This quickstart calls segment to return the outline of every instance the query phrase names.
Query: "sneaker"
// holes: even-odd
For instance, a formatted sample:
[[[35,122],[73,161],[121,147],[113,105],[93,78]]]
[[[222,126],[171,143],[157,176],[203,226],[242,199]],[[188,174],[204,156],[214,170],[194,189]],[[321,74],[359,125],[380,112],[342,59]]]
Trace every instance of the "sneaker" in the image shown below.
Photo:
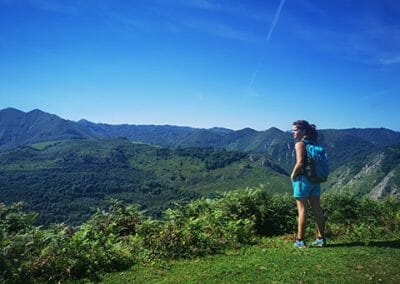
[[[326,245],[326,239],[321,237],[316,238],[313,242],[312,245],[312,246],[317,247],[322,247]]]
[[[305,241],[300,239],[296,239],[294,245],[295,248],[305,248],[306,246],[306,245]]]

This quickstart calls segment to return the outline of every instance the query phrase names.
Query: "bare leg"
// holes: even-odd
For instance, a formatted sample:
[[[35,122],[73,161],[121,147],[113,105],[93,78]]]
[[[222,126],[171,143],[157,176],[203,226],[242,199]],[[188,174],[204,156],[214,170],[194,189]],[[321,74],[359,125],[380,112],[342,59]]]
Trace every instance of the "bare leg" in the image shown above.
[[[324,237],[325,235],[325,218],[323,214],[322,210],[320,206],[320,197],[318,196],[310,196],[309,201],[315,217],[316,218],[317,226],[319,237]]]
[[[304,239],[305,230],[306,218],[306,211],[307,199],[305,198],[297,198],[296,200],[298,212],[298,219],[297,238],[300,239]]]

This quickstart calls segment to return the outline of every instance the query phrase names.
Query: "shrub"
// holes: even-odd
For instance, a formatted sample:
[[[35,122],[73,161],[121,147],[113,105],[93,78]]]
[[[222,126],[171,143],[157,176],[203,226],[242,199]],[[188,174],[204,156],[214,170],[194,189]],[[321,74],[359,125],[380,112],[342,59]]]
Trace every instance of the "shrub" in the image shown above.
[[[98,211],[77,230],[62,224],[45,229],[34,225],[36,215],[23,212],[23,203],[6,206],[0,203],[0,282],[28,282],[32,281],[57,282],[69,279],[89,278],[93,280],[98,280],[99,273],[123,269],[140,261],[150,261],[156,258],[168,259],[185,257],[189,258],[216,253],[245,244],[252,243],[258,235],[275,235],[291,233],[295,230],[297,212],[294,198],[288,195],[272,195],[262,189],[248,189],[229,192],[217,199],[208,199],[202,198],[183,205],[176,204],[174,208],[166,210],[163,220],[154,220],[141,215],[137,206],[125,205],[118,201],[114,201],[108,212]],[[397,237],[400,230],[400,199],[391,198],[381,201],[365,198],[361,199],[348,194],[327,194],[322,197],[322,206],[328,218],[327,230],[331,236],[342,236],[365,241],[381,236]]]
[[[1,276],[3,280],[12,280],[18,282],[29,282],[31,278],[43,281],[58,281],[63,279],[89,277],[95,280],[102,271],[110,271],[125,268],[135,263],[134,251],[135,247],[131,239],[126,235],[135,234],[135,228],[142,220],[135,206],[124,206],[119,202],[114,202],[108,213],[97,212],[88,222],[84,224],[75,232],[70,227],[63,225],[57,225],[46,230],[33,226],[34,220],[31,214],[27,214],[22,211],[22,205],[18,204],[7,207],[1,204],[0,211],[2,218],[0,223],[1,237],[1,250],[0,263],[3,272]]]
[[[322,204],[327,218],[327,228],[329,233],[333,236],[344,236],[368,241],[370,239],[384,235],[389,236],[395,236],[399,231],[400,219],[395,217],[400,213],[400,203],[398,199],[394,198],[388,198],[382,201],[375,200],[365,197],[363,199],[347,193],[336,193],[334,194],[328,194],[323,196]]]
[[[1,270],[0,280],[9,279],[15,279],[16,281],[23,282],[29,280],[29,264],[35,256],[39,255],[44,242],[43,231],[39,228],[34,226],[37,215],[32,213],[28,214],[22,211],[24,204],[20,202],[6,207],[4,204],[0,204],[0,248],[1,252],[0,257],[0,266]]]
[[[257,234],[266,236],[277,235],[293,231],[296,217],[296,206],[293,199],[288,195],[273,195],[262,189],[248,189],[244,190],[239,190],[226,193],[223,196],[218,202],[220,209],[228,213],[231,218],[237,220],[245,218],[254,220],[254,229]]]
[[[218,202],[208,199],[199,199],[185,205],[176,205],[174,209],[168,209],[165,213],[165,220],[162,222],[152,222],[145,224],[141,229],[140,234],[143,238],[144,246],[149,250],[150,255],[165,258],[190,257],[220,252],[227,248],[234,247],[241,243],[245,243],[250,241],[252,237],[252,232],[253,222],[248,219],[232,219],[230,215],[216,206]]]

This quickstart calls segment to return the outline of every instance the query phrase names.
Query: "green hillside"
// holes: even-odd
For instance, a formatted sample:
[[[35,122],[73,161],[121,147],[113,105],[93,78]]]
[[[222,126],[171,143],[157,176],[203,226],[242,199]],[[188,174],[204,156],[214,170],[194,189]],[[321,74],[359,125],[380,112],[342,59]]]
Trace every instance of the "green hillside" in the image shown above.
[[[294,157],[293,153],[294,143],[291,133],[272,127],[263,131],[258,131],[248,128],[234,131],[220,128],[202,129],[169,125],[112,125],[101,123],[94,123],[84,120],[77,122],[65,120],[55,115],[43,112],[37,109],[26,113],[16,109],[9,108],[0,110],[0,152],[6,150],[13,149],[19,146],[48,141],[74,139],[107,139],[124,137],[132,141],[167,147],[211,147],[217,149],[225,149],[231,151],[242,151],[265,155],[289,173],[292,169]],[[393,131],[385,128],[372,128],[360,129],[353,128],[349,129],[319,129],[319,143],[326,147],[331,161],[330,165],[332,170],[357,160],[362,160],[371,153],[379,150],[387,146],[392,146],[400,143],[400,132]]]
[[[105,208],[114,198],[141,205],[141,209],[153,216],[159,217],[160,212],[167,208],[175,201],[188,201],[203,196],[215,196],[218,192],[261,185],[275,192],[290,192],[290,183],[286,173],[278,166],[261,155],[249,156],[245,153],[207,148],[178,148],[174,149],[131,142],[126,139],[112,139],[108,140],[74,140],[47,142],[0,153],[0,201],[7,203],[26,201],[28,209],[39,213],[39,223],[46,224],[64,222],[77,225],[83,222],[98,208]]]

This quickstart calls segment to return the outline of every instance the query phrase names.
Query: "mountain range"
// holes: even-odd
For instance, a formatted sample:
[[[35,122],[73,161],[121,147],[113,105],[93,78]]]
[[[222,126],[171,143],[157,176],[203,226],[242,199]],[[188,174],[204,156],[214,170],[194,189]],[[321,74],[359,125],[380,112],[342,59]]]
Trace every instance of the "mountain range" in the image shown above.
[[[258,182],[247,184],[253,186],[266,177],[262,172],[267,168],[268,175],[279,176],[279,186],[287,192],[289,181],[288,175],[294,163],[294,143],[291,133],[273,127],[263,131],[258,131],[248,128],[237,130],[222,128],[203,129],[166,125],[113,125],[82,120],[75,122],[36,109],[27,113],[13,108],[0,109],[0,150],[1,168],[0,201],[18,201],[15,196],[24,197],[23,188],[40,188],[40,179],[55,179],[51,182],[47,182],[47,192],[55,182],[58,193],[62,188],[66,189],[73,184],[68,175],[80,178],[78,173],[66,161],[73,160],[75,167],[91,177],[93,183],[98,184],[102,188],[107,188],[107,174],[103,169],[107,159],[115,159],[115,155],[118,151],[122,153],[119,157],[123,163],[117,163],[114,169],[105,167],[117,177],[128,170],[131,181],[122,182],[127,188],[130,183],[142,189],[147,187],[143,185],[153,180],[169,197],[174,190],[188,188],[187,194],[192,197],[214,188],[222,189],[230,184],[247,185],[226,172],[217,174],[226,179],[212,178],[208,173],[216,171],[206,165],[221,163],[221,157],[236,156],[236,167],[248,169],[246,175],[240,177],[247,182],[252,179]],[[319,143],[325,147],[330,157],[331,175],[322,188],[326,191],[342,191],[354,193],[360,196],[368,195],[378,199],[390,195],[400,195],[400,132],[382,128],[373,128],[361,129],[319,129]],[[198,149],[210,149],[201,154],[203,173],[197,175],[192,184],[165,181],[163,175],[179,177],[179,171],[187,172],[187,176],[191,175],[187,169],[195,167],[190,162],[182,159],[180,149],[189,149],[190,155],[194,160],[194,153],[200,153]],[[144,170],[147,174],[138,174],[141,178],[137,181],[133,172],[139,173],[134,153],[145,151],[148,160],[153,160],[158,150],[153,149],[165,149],[169,154],[169,163],[164,164],[166,174],[157,175],[164,170],[155,166]],[[82,179],[74,188],[75,193],[87,187]],[[115,181],[109,192],[122,191]],[[102,149],[102,144],[111,145],[106,155]],[[19,193],[13,192],[13,186],[19,188]],[[134,195],[137,200],[141,200],[137,191]],[[131,145],[148,145],[140,148]],[[222,163],[221,169],[230,166]],[[17,180],[22,176],[26,181]],[[34,200],[40,199],[36,193]],[[258,161],[249,164],[245,161]],[[86,152],[79,155],[83,148]],[[221,154],[217,151],[226,151]]]
[[[168,147],[204,147],[221,148],[229,150],[264,154],[276,162],[289,172],[293,164],[293,148],[294,144],[291,133],[273,127],[263,131],[257,131],[247,127],[238,131],[222,128],[201,129],[188,127],[165,125],[131,125],[127,124],[115,125],[100,123],[95,123],[85,120],[81,120],[77,122],[63,119],[53,114],[49,114],[37,109],[26,113],[13,108],[0,109],[0,151],[11,149],[21,146],[47,141],[52,141],[68,139],[102,139],[124,137],[132,141]],[[373,128],[361,129],[353,128],[351,129],[327,129],[319,130],[319,143],[326,147],[331,159],[331,168],[335,169],[340,165],[353,159],[359,155],[363,156],[387,146],[395,145],[400,143],[400,132],[382,128]]]

